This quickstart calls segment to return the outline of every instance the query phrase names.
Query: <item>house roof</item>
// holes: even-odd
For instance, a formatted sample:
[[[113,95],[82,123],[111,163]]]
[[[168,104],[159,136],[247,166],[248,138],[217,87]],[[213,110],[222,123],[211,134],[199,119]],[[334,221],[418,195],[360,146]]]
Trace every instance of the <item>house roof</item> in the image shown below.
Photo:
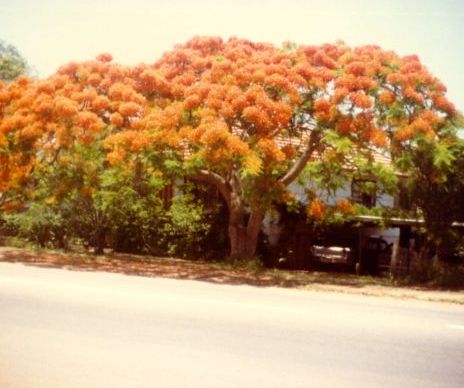
[[[276,144],[281,148],[287,145],[290,145],[302,150],[306,147],[308,136],[302,136],[301,138],[293,137],[284,137],[280,135],[275,137]],[[372,148],[370,150],[374,162],[383,165],[388,166],[392,166],[392,160],[390,156],[382,152],[378,149]],[[320,160],[320,156],[316,152],[312,160]],[[348,169],[351,166],[347,166]]]
[[[389,226],[421,226],[425,225],[425,220],[421,218],[403,218],[397,217],[387,218],[387,219],[379,216],[363,215],[358,215],[353,217],[353,220],[358,221],[362,223],[373,223],[377,224],[382,222],[386,222]],[[451,226],[459,228],[464,228],[464,223],[460,222],[453,222]]]

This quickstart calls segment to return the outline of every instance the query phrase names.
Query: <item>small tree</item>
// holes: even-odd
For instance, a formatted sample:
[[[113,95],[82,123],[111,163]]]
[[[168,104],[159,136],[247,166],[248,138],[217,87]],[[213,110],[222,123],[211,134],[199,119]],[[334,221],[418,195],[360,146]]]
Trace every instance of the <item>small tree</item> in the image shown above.
[[[426,229],[429,241],[435,246],[437,255],[441,259],[449,259],[455,255],[458,247],[464,243],[462,232],[452,226],[454,222],[464,222],[464,141],[455,137],[455,131],[450,129],[450,136],[437,143],[429,142],[422,142],[413,150],[398,160],[399,164],[409,172],[405,183],[411,206],[416,209],[416,214],[424,217]]]
[[[0,81],[11,82],[20,75],[26,73],[28,69],[27,63],[26,61],[15,47],[12,45],[0,40]]]

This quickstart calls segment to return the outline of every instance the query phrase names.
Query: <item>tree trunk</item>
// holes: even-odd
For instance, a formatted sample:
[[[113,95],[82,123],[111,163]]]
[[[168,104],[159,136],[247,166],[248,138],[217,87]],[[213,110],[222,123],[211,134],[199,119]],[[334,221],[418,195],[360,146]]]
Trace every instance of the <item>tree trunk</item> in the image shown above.
[[[212,185],[218,189],[227,205],[229,213],[228,232],[230,243],[230,257],[250,259],[255,255],[257,247],[258,238],[264,216],[264,211],[257,209],[252,209],[251,213],[245,210],[245,205],[240,195],[243,191],[240,176],[240,174],[236,171],[232,174],[232,178],[228,181],[219,175],[209,171],[203,170],[198,172],[192,179],[204,183]]]
[[[247,259],[253,258],[256,253],[258,238],[261,227],[264,214],[262,211],[256,210],[249,215],[242,209],[236,209],[230,208],[229,223],[228,229],[230,242],[230,257],[234,258]]]
[[[104,229],[99,229],[101,230],[96,231],[95,235],[94,254],[97,255],[103,255],[104,253],[105,244],[106,238],[106,234]]]

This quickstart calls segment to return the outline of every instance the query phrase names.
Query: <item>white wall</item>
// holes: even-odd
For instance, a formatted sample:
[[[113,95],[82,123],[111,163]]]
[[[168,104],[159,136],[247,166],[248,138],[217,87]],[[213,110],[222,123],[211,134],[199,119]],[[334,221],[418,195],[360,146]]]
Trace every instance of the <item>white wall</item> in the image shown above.
[[[329,205],[335,205],[338,200],[351,197],[351,183],[347,182],[344,187],[337,190],[333,196],[329,196],[323,192],[319,192],[318,196],[322,199]],[[305,204],[308,202],[304,186],[296,182],[294,182],[289,185],[289,191],[295,195],[299,201]],[[386,194],[382,194],[377,196],[376,202],[376,206],[389,207],[394,207],[394,196]]]
[[[399,236],[400,230],[398,227],[394,228],[388,228],[384,229],[376,227],[366,227],[361,230],[363,230],[362,234],[365,236],[379,236],[383,238],[387,243],[394,243],[398,241],[399,241]]]

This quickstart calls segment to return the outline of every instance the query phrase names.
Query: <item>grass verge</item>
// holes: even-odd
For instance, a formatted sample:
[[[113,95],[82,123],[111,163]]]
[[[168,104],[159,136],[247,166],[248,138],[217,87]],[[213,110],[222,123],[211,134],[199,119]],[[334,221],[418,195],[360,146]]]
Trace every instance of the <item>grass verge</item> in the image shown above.
[[[407,286],[387,277],[358,276],[353,274],[343,273],[312,271],[288,271],[250,266],[245,263],[227,263],[199,260],[187,260],[169,257],[158,257],[121,254],[111,254],[103,256],[95,256],[88,254],[67,253],[45,250],[35,250],[30,248],[0,247],[0,261],[9,262],[17,262],[30,265],[86,271],[101,271],[151,277],[162,277],[203,281],[221,284],[242,285],[248,285],[262,287],[277,287],[294,288],[325,292],[336,292],[428,301],[464,304],[464,290],[455,291],[439,290],[428,287]]]

